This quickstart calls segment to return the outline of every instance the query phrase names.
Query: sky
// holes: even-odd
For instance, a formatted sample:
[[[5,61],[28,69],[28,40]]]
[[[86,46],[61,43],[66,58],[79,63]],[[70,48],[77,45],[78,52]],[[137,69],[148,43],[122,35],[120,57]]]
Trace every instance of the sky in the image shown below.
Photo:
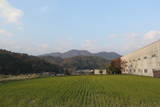
[[[160,39],[160,13],[159,15],[160,7],[160,0],[0,0],[0,49],[5,49],[16,52],[27,53],[33,55],[38,55],[53,52],[64,52],[72,49],[87,50],[93,52],[98,52],[102,51],[111,52],[116,52],[122,55],[124,55],[135,50]]]

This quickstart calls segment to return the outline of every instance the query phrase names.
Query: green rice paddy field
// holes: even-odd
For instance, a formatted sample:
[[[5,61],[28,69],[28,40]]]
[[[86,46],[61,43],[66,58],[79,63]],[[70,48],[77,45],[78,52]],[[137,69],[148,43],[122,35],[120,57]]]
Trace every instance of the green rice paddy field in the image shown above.
[[[160,79],[156,78],[146,77],[133,76],[123,75],[111,75],[109,76],[79,76],[61,77],[43,78],[28,80],[12,81],[4,82],[0,82],[0,107],[160,107]]]

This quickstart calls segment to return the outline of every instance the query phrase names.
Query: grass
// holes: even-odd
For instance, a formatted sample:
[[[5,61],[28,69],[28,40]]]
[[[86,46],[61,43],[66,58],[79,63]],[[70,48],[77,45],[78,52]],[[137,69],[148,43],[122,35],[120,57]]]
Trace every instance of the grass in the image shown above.
[[[0,107],[127,107],[156,107],[160,107],[160,79],[156,78],[121,75],[115,76],[79,76],[63,77],[43,78],[28,80],[15,81],[3,82],[0,83]]]
[[[18,80],[31,79],[40,77],[40,75],[36,74],[30,74],[26,75],[16,75],[18,76],[14,75],[16,76],[12,75],[0,75],[0,82],[14,80]]]

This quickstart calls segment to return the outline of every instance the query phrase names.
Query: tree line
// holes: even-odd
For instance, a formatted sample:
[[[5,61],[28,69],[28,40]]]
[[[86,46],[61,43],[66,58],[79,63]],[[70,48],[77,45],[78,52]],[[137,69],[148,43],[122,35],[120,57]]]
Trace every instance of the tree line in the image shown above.
[[[26,74],[37,73],[48,72],[52,72],[57,73],[62,71],[63,70],[60,66],[55,64],[51,64],[37,57],[33,56],[32,56],[25,54],[16,53],[5,50],[0,50],[0,74],[11,75]]]

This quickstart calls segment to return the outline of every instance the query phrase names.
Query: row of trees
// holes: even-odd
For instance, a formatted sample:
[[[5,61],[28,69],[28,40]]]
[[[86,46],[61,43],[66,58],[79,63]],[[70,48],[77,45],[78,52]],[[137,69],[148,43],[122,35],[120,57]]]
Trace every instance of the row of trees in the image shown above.
[[[122,62],[120,58],[119,58],[112,60],[109,66],[108,66],[110,71],[112,71],[112,74],[121,74],[122,67],[121,64]]]
[[[68,62],[67,60],[67,65],[69,66],[65,66],[66,68],[64,71],[64,72],[66,75],[70,75],[78,68],[75,68],[80,66],[76,66],[79,65],[81,66],[79,67],[82,67],[77,69],[93,69],[91,70],[98,69],[102,69],[102,70],[106,69],[108,75],[109,74],[121,74],[122,66],[121,68],[122,62],[120,58],[116,58],[118,59],[115,59],[109,62],[107,61],[106,63],[105,60],[103,64],[102,62],[104,61],[100,62],[102,61],[99,62],[95,60],[95,63],[92,59],[91,62],[92,63],[88,63],[91,61],[87,62],[85,58],[84,64],[83,62],[84,58],[82,61],[82,59],[80,60],[76,60],[76,64],[74,61],[71,61],[72,64],[68,63]],[[98,63],[99,66],[95,65]],[[85,66],[83,65],[87,65],[87,67]],[[80,58],[79,56],[78,59]],[[73,59],[75,59],[74,57]],[[86,63],[88,64],[85,64]],[[95,64],[92,64],[93,63]]]

